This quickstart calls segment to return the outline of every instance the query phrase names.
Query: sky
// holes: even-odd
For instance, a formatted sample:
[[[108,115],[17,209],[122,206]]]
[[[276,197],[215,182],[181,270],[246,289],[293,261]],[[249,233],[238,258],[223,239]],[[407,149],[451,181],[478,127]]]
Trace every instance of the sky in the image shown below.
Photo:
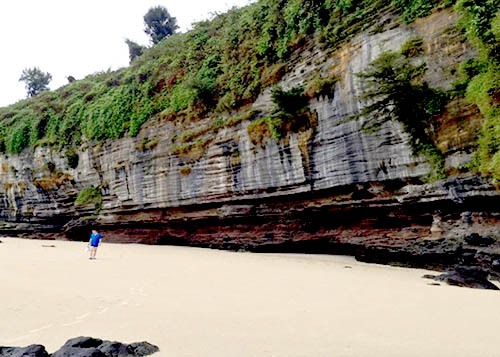
[[[2,46],[0,53],[0,107],[12,104],[26,97],[26,90],[23,82],[18,81],[24,68],[38,67],[44,72],[48,72],[53,76],[49,87],[53,90],[67,83],[67,75],[79,79],[96,72],[116,69],[127,66],[129,62],[128,48],[124,41],[128,38],[142,45],[149,45],[149,38],[144,32],[143,15],[153,6],[161,5],[167,8],[171,15],[175,16],[182,32],[188,30],[193,22],[208,19],[213,12],[223,12],[234,6],[240,7],[248,4],[250,0],[87,0],[0,0],[0,42]]]

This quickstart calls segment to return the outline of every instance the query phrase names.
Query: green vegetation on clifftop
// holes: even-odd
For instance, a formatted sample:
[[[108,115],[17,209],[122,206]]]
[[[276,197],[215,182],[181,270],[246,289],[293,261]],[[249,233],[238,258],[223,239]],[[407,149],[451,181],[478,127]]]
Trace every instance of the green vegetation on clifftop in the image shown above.
[[[476,46],[479,54],[477,60],[465,62],[460,68],[464,78],[458,85],[466,88],[465,95],[468,100],[477,105],[484,118],[479,140],[479,147],[472,165],[486,175],[492,177],[495,184],[500,184],[500,0],[459,0],[455,6],[461,16],[460,25],[471,42]]]
[[[377,29],[379,18],[389,11],[399,13],[407,20],[426,15],[436,6],[446,6],[450,1],[420,0],[262,0],[240,9],[233,9],[210,20],[197,23],[190,32],[170,36],[146,51],[127,68],[112,72],[101,72],[71,83],[55,91],[41,93],[35,97],[0,109],[0,152],[19,153],[27,147],[46,145],[62,147],[79,145],[84,137],[91,142],[137,135],[143,123],[152,117],[177,121],[180,125],[210,117],[214,122],[211,129],[221,128],[217,123],[225,122],[231,117],[246,117],[239,110],[255,100],[262,90],[277,83],[285,73],[290,55],[313,38],[322,43],[325,49],[334,51],[339,44],[371,26]],[[334,80],[309,86],[322,94],[334,85]]]

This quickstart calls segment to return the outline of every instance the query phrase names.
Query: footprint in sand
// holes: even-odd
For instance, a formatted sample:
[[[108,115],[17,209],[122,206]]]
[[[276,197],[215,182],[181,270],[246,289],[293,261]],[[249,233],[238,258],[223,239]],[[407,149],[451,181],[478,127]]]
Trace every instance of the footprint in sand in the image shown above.
[[[86,313],[82,315],[77,317],[76,318],[75,320],[67,323],[61,325],[65,327],[75,325],[80,323],[84,321],[83,320],[89,316],[90,316],[90,313]]]
[[[87,313],[78,317],[76,317],[77,320],[81,320],[85,318],[91,314],[89,313]]]
[[[148,297],[149,295],[145,293],[143,288],[130,288],[130,293],[133,295],[137,295],[145,297]]]
[[[66,327],[78,324],[82,322],[82,320],[79,320],[75,321],[63,324],[60,326]]]
[[[54,325],[51,324],[49,325],[35,329],[29,331],[30,334],[36,333],[50,328]]]
[[[28,333],[24,335],[5,341],[9,344],[11,344],[24,339],[31,337],[44,330],[51,328],[54,325],[50,324],[45,326],[28,331]]]

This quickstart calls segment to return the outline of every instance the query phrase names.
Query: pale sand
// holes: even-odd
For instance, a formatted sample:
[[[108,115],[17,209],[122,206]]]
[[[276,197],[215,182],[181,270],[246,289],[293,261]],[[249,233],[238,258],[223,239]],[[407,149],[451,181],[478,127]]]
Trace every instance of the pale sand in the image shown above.
[[[154,356],[466,356],[500,356],[500,292],[445,286],[430,286],[430,280],[420,278],[428,271],[358,263],[352,257],[317,255],[251,254],[182,247],[106,244],[99,248],[97,261],[88,260],[84,243],[35,241],[3,238],[0,247],[0,345],[24,346],[34,343],[44,344],[51,353],[70,338],[84,335],[130,343],[145,340],[158,345],[162,350]],[[57,248],[45,248],[44,244],[54,244]]]

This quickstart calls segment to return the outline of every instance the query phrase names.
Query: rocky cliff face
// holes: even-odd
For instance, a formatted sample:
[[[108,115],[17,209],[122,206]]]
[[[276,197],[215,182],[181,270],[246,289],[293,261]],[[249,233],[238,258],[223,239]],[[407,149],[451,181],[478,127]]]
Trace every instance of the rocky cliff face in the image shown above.
[[[311,100],[311,110],[317,114],[317,126],[279,141],[270,139],[255,146],[248,136],[248,120],[219,131],[204,153],[171,154],[171,137],[176,128],[177,122],[153,119],[146,123],[137,137],[129,137],[97,146],[88,143],[80,147],[78,166],[71,169],[63,152],[41,147],[18,156],[0,156],[0,230],[2,234],[86,240],[89,225],[99,226],[108,241],[190,245],[263,251],[294,251],[355,254],[366,260],[441,267],[458,263],[479,264],[494,274],[500,263],[499,229],[500,225],[500,193],[484,179],[460,171],[470,159],[481,118],[476,109],[459,98],[449,103],[445,113],[434,120],[437,144],[446,156],[447,179],[430,183],[425,180],[431,168],[426,158],[412,155],[407,135],[398,123],[388,121],[376,133],[362,130],[363,118],[350,118],[365,104],[358,98],[362,92],[362,83],[356,74],[361,72],[384,51],[399,50],[408,39],[418,35],[424,40],[424,55],[417,60],[427,62],[426,80],[434,87],[449,89],[453,80],[452,65],[474,56],[474,52],[454,27],[456,19],[452,11],[448,9],[409,25],[390,25],[381,33],[363,33],[333,53],[322,51],[312,41],[306,49],[295,54],[280,84],[285,89],[300,85],[313,74],[331,72],[339,79],[332,94]],[[98,187],[102,197],[102,204],[74,205],[79,192],[90,186]],[[268,111],[271,106],[269,89],[253,104],[253,108]],[[207,127],[210,117],[193,124],[193,129]],[[494,237],[486,247],[481,247],[483,237]]]

